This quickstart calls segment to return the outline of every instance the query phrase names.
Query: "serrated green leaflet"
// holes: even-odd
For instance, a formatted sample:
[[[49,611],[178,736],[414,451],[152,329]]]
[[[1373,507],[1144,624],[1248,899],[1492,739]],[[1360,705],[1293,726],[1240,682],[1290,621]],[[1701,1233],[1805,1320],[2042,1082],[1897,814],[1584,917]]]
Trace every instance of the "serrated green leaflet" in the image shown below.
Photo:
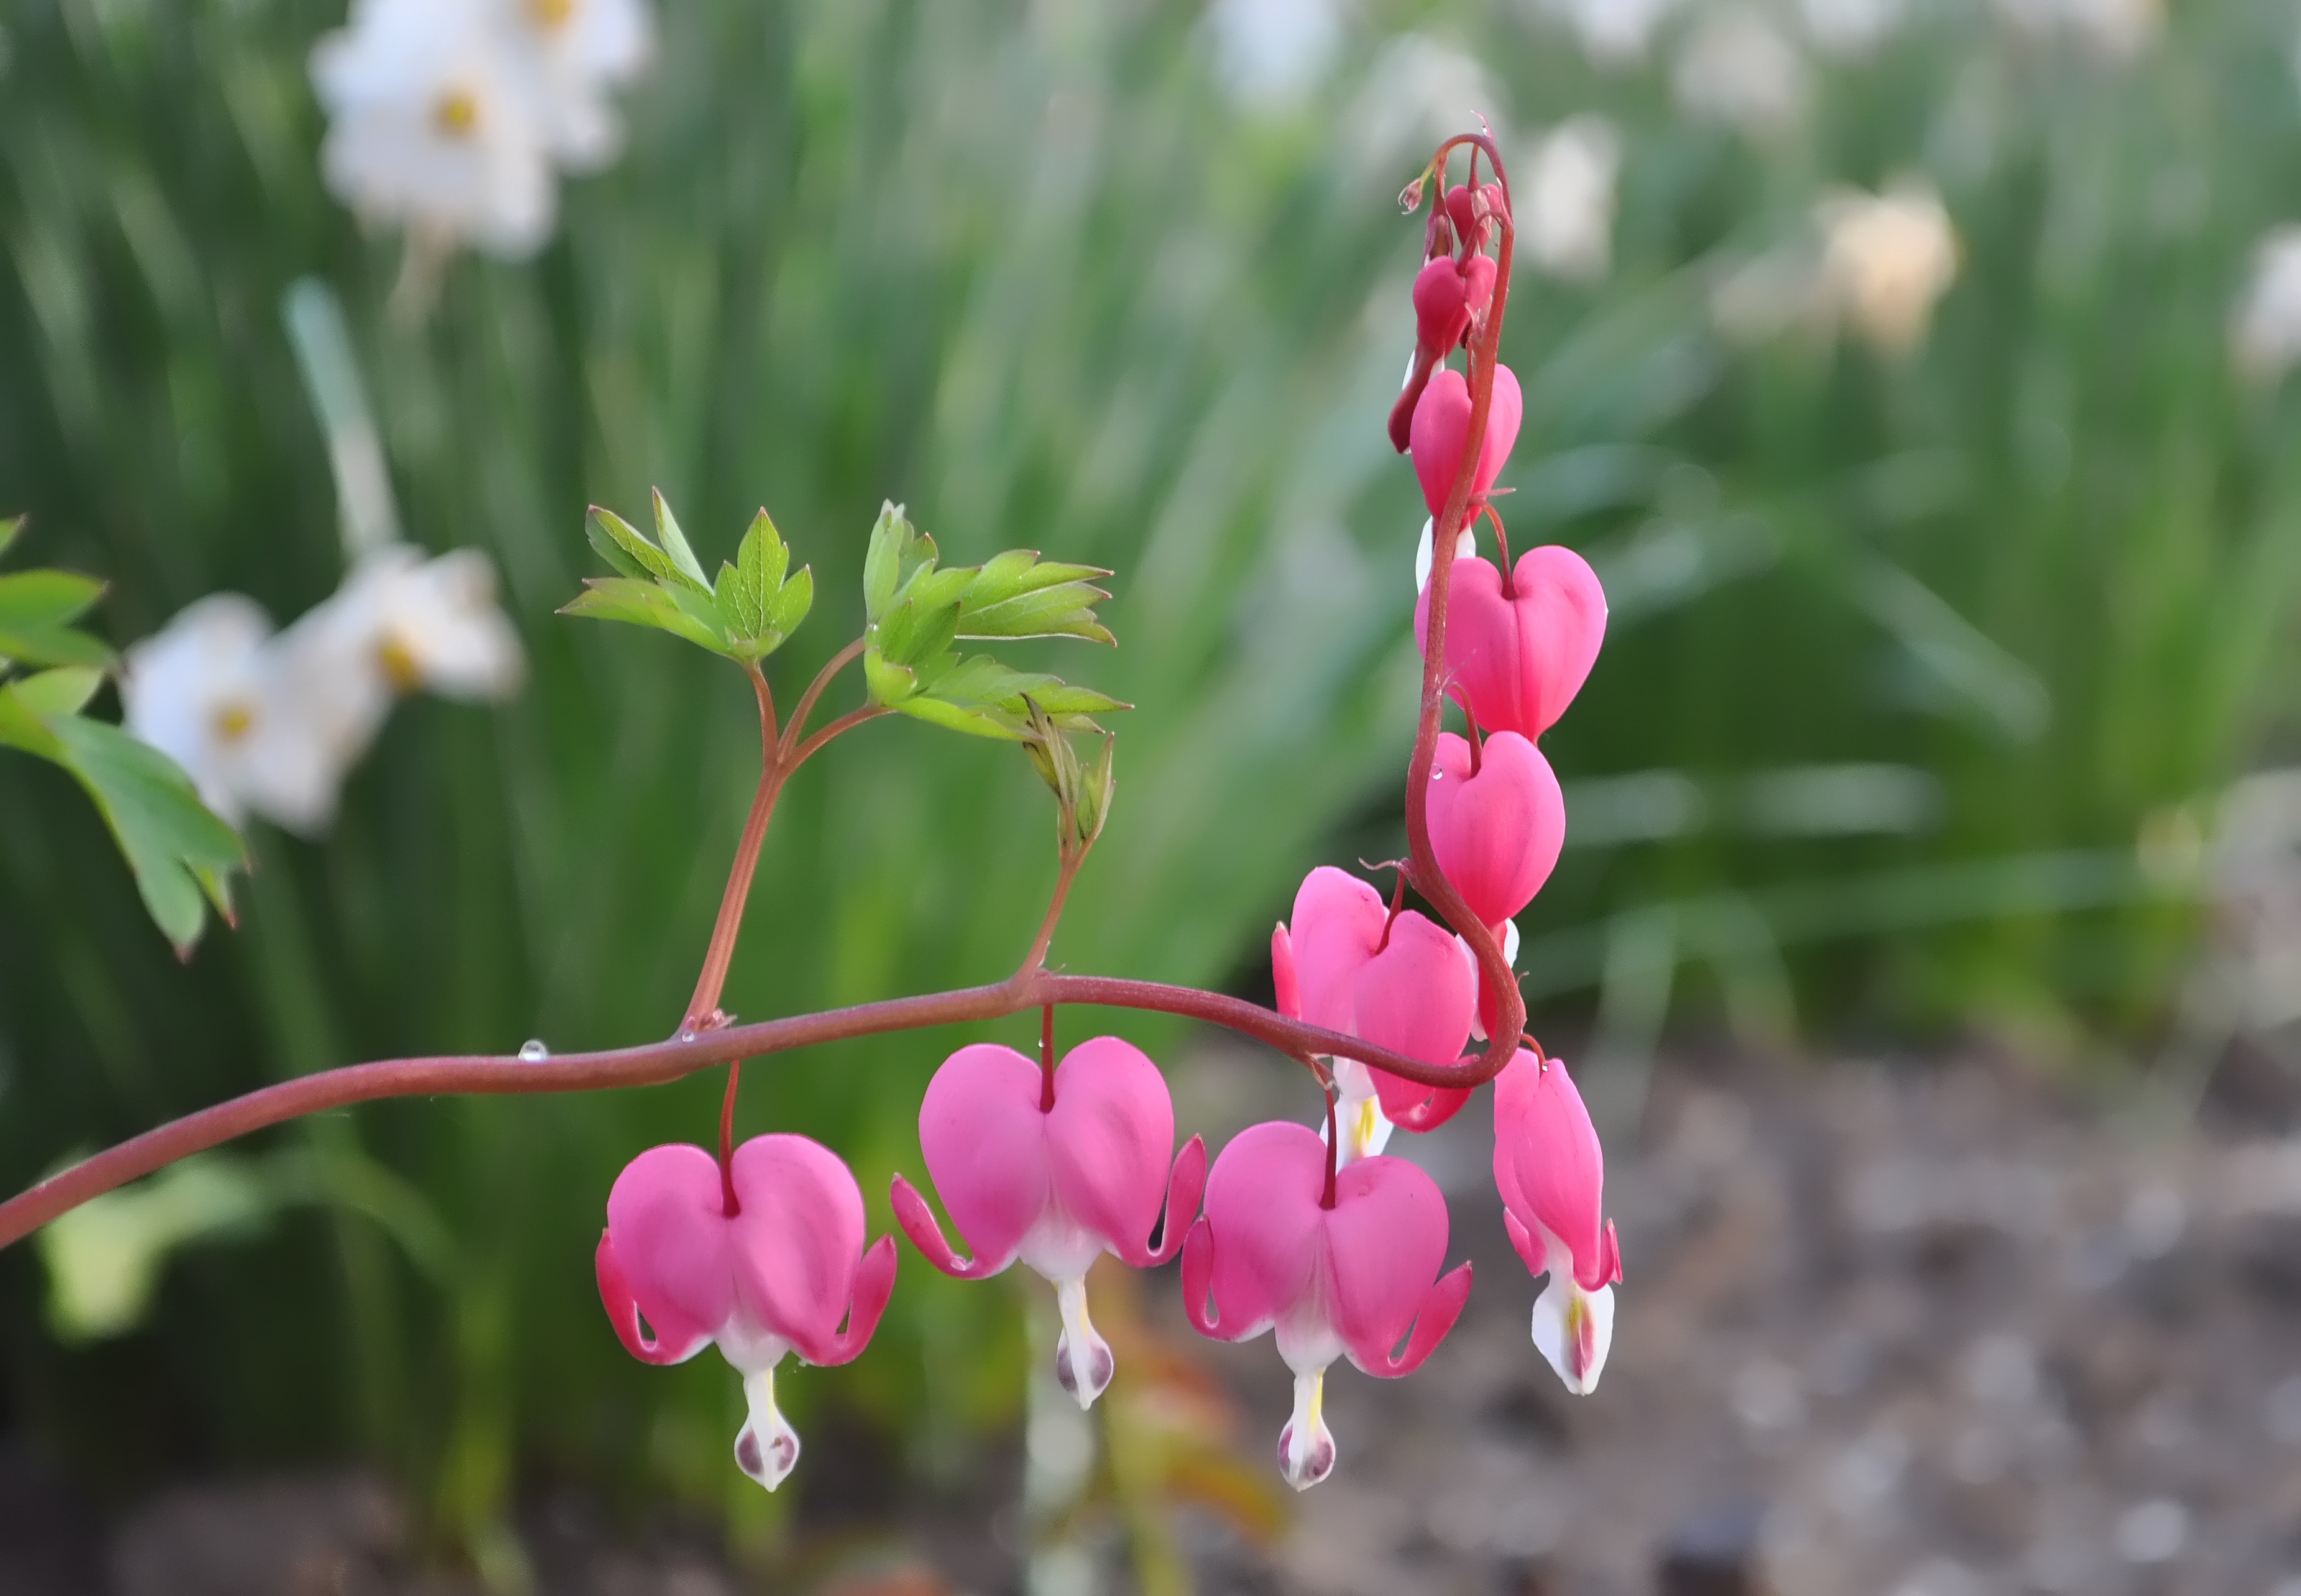
[[[561,609],[562,614],[615,621],[666,631],[713,651],[722,651],[722,641],[715,628],[699,624],[665,586],[640,579],[620,577],[586,579],[586,590]]]
[[[1034,550],[1009,550],[996,556],[979,569],[966,597],[969,608],[984,607],[1025,593],[1062,584],[1093,581],[1112,574],[1109,571],[1096,567],[1041,561]]]
[[[1115,638],[1096,618],[1092,605],[1109,596],[1101,590],[1079,582],[1067,582],[1017,595],[984,607],[962,610],[958,635],[972,638],[1014,638],[1070,636],[1115,645]]]
[[[612,512],[594,506],[590,513],[592,527],[604,533],[612,541],[605,545],[597,535],[591,539],[594,547],[626,576],[651,577],[663,581],[709,590],[699,570],[690,575],[674,556]],[[693,557],[690,552],[687,561],[691,564]]]
[[[740,544],[734,561],[722,563],[716,585],[707,579],[667,503],[657,490],[652,499],[658,541],[652,541],[609,510],[592,508],[588,535],[594,547],[622,574],[615,578],[587,579],[585,590],[560,613],[616,621],[666,631],[726,657],[753,663],[778,648],[809,611],[813,598],[811,573],[805,568],[788,577],[789,551],[764,508],[757,513]]]
[[[103,594],[103,585],[89,578],[61,571],[38,570],[0,576],[0,657],[36,665],[105,666],[113,660],[113,651],[98,639],[70,627]]]
[[[864,567],[864,590],[866,622],[876,623],[894,598],[904,551],[912,532],[900,506],[887,501],[883,506],[871,533]]]
[[[908,667],[891,664],[884,659],[876,649],[867,649],[863,657],[866,692],[870,704],[898,708],[916,693],[917,686],[916,673]]]

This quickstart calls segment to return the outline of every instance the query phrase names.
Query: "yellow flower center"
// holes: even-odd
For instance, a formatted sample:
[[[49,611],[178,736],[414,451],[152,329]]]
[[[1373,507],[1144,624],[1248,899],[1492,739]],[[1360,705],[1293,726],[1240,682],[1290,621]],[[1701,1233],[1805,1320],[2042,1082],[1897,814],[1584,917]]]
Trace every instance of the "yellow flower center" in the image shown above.
[[[213,723],[215,734],[221,741],[233,743],[244,738],[253,728],[255,717],[252,707],[243,702],[230,702],[218,707],[213,714]]]
[[[527,0],[527,8],[531,21],[540,28],[547,31],[555,30],[567,22],[575,9],[575,0]]]
[[[479,100],[470,91],[459,88],[444,92],[434,104],[433,117],[435,126],[440,133],[449,138],[461,138],[470,137],[476,129],[480,114]]]
[[[386,636],[377,648],[377,660],[384,674],[394,689],[404,693],[414,691],[423,681],[423,673],[419,661],[408,645],[395,633]]]

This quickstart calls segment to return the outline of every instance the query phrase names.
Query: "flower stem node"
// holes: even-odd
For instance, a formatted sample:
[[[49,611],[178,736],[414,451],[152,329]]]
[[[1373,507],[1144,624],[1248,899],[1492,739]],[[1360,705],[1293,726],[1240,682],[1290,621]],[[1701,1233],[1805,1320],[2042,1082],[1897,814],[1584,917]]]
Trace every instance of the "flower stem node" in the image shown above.
[[[1165,1264],[1177,1254],[1207,1177],[1204,1143],[1195,1136],[1174,1155],[1173,1106],[1163,1077],[1149,1057],[1121,1039],[1100,1036],[1074,1047],[1055,1070],[1050,1105],[1040,1065],[1013,1049],[989,1043],[961,1048],[944,1062],[928,1086],[920,1114],[920,1147],[937,1194],[974,1258],[963,1260],[947,1241],[925,1199],[899,1174],[891,1183],[897,1223],[932,1265],[956,1278],[980,1279],[997,1274],[1018,1259],[1056,1286],[1063,1328],[1056,1356],[1058,1379],[1083,1407],[1090,1407],[1112,1378],[1114,1357],[1088,1316],[1084,1281],[1093,1262],[1107,1251],[1134,1268]]]
[[[1611,1286],[1622,1277],[1614,1226],[1602,1218],[1602,1150],[1583,1100],[1562,1064],[1521,1049],[1496,1079],[1494,1173],[1511,1241],[1530,1271],[1549,1278],[1532,1311],[1532,1339],[1570,1391],[1582,1395],[1594,1390],[1609,1354],[1614,1311]]]
[[[1249,1127],[1226,1146],[1207,1180],[1205,1213],[1191,1229],[1183,1254],[1184,1302],[1195,1328],[1210,1338],[1240,1342],[1272,1331],[1280,1355],[1295,1375],[1294,1408],[1278,1443],[1282,1473],[1297,1490],[1309,1488],[1331,1472],[1336,1446],[1323,1419],[1324,1371],[1340,1357],[1376,1377],[1399,1378],[1418,1368],[1450,1332],[1468,1297],[1473,1272],[1468,1262],[1439,1277],[1449,1241],[1445,1200],[1429,1174],[1402,1159],[1370,1156],[1337,1172],[1327,1207],[1327,1152],[1316,1133],[1299,1124],[1273,1121]]]
[[[737,1466],[768,1490],[775,1489],[797,1462],[800,1442],[774,1403],[774,1370],[790,1352],[818,1366],[844,1364],[865,1350],[891,1295],[897,1265],[891,1235],[864,1249],[865,1215],[859,1189],[847,1166],[828,1149],[804,1136],[780,1133],[756,1137],[734,1149],[728,1175],[740,1211],[728,1215],[718,1162],[702,1148],[682,1144],[651,1148],[628,1164],[612,1189],[595,1262],[601,1299],[617,1335],[632,1355],[654,1365],[682,1362],[713,1342],[743,1378],[749,1415],[734,1444]]]

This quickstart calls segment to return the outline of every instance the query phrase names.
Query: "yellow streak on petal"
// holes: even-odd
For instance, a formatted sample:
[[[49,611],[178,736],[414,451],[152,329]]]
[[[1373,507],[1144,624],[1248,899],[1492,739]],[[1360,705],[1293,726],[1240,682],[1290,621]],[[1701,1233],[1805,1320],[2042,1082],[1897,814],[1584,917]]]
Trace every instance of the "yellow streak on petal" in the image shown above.
[[[575,8],[574,0],[528,0],[527,8],[531,20],[540,28],[548,31],[554,30],[565,25],[572,16]]]
[[[378,648],[377,657],[380,667],[394,689],[402,693],[411,693],[423,684],[423,675],[419,661],[405,641],[396,635],[387,635]]]
[[[222,742],[233,743],[244,739],[253,728],[255,718],[254,708],[243,702],[234,701],[219,706],[213,716],[213,732]]]
[[[436,102],[433,110],[433,121],[438,131],[449,138],[461,138],[469,137],[475,131],[480,117],[480,106],[476,96],[467,90],[458,88],[444,92]]]

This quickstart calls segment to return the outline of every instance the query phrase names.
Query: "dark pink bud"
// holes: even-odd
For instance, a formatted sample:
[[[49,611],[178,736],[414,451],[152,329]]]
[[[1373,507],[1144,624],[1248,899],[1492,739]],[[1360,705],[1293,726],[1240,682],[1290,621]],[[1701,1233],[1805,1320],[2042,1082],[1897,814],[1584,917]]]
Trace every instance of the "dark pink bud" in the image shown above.
[[[1491,302],[1498,272],[1497,263],[1492,256],[1478,255],[1471,259],[1464,272],[1467,309],[1474,314],[1484,311]]]
[[[1102,1036],[1074,1047],[1056,1069],[1053,1106],[1045,1108],[1041,1066],[1015,1049],[985,1043],[961,1048],[946,1060],[929,1085],[920,1113],[920,1147],[938,1194],[975,1258],[963,1262],[946,1241],[924,1199],[899,1174],[891,1192],[898,1223],[929,1262],[955,1277],[979,1278],[1000,1273],[1017,1258],[1055,1285],[1065,1324],[1057,1349],[1058,1377],[1083,1406],[1090,1406],[1111,1378],[1112,1356],[1087,1316],[1084,1282],[1088,1268],[1106,1251],[1139,1268],[1172,1259],[1197,1206],[1207,1165],[1203,1142],[1195,1137],[1176,1156],[1172,1104],[1163,1076],[1144,1053],[1120,1039]],[[1150,1245],[1164,1211],[1163,1245]]]
[[[1412,297],[1417,314],[1418,349],[1435,352],[1439,359],[1460,343],[1470,321],[1469,282],[1451,257],[1443,257],[1427,262],[1415,280]]]
[[[1431,1177],[1405,1161],[1377,1156],[1362,1158],[1336,1174],[1334,1207],[1323,1207],[1328,1154],[1316,1133],[1296,1124],[1268,1123],[1249,1127],[1226,1147],[1207,1180],[1205,1215],[1192,1227],[1183,1256],[1185,1310],[1202,1335],[1239,1342],[1275,1330],[1278,1352],[1296,1375],[1296,1408],[1281,1436],[1281,1469],[1298,1490],[1315,1483],[1332,1467],[1335,1444],[1323,1419],[1324,1372],[1339,1355],[1381,1378],[1400,1377],[1418,1368],[1453,1326],[1471,1284],[1468,1263],[1437,1279],[1447,1249],[1448,1226],[1444,1199]]]
[[[1561,716],[1587,677],[1602,644],[1607,613],[1603,590],[1595,574],[1579,555],[1559,545],[1529,549],[1515,564],[1512,597],[1503,597],[1499,571],[1483,558],[1457,559],[1452,579],[1446,638],[1446,662],[1453,696],[1485,729],[1536,738]],[[1418,604],[1415,635],[1427,650],[1427,594]]]
[[[1445,209],[1458,236],[1467,241],[1477,238],[1483,228],[1477,198],[1467,186],[1458,184],[1448,188],[1444,197]]]
[[[1468,381],[1460,372],[1449,369],[1437,372],[1430,380],[1414,412],[1409,439],[1413,463],[1431,516],[1441,517],[1461,462],[1472,405]],[[1478,458],[1470,503],[1474,506],[1483,500],[1509,457],[1519,429],[1522,414],[1522,397],[1518,380],[1508,366],[1497,364],[1484,439]]]
[[[1477,772],[1473,774],[1470,744],[1454,733],[1441,733],[1428,784],[1427,815],[1431,844],[1439,866],[1482,923],[1491,926],[1513,918],[1538,891],[1560,856],[1565,828],[1562,793],[1547,761],[1530,741],[1515,732],[1501,731],[1485,738]]]
[[[750,1413],[734,1449],[740,1468],[772,1491],[799,1457],[799,1441],[774,1402],[774,1370],[790,1351],[817,1366],[849,1362],[866,1347],[891,1291],[896,1267],[891,1236],[864,1250],[865,1218],[859,1190],[846,1166],[830,1150],[803,1136],[777,1134],[753,1138],[734,1150],[730,1175],[741,1211],[732,1218],[725,1214],[720,1171],[712,1155],[697,1146],[674,1145],[652,1148],[632,1161],[614,1184],[595,1266],[602,1299],[617,1335],[634,1355],[655,1364],[682,1361],[713,1341],[742,1375]]]

